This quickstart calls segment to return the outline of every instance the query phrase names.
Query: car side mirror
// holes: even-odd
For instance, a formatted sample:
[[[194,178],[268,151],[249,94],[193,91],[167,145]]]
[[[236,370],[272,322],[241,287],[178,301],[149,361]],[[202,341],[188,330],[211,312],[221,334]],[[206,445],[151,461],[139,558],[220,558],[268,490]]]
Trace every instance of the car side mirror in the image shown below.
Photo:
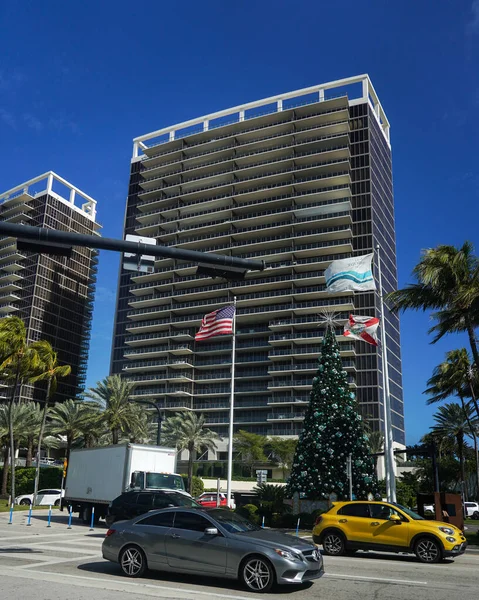
[[[401,524],[401,519],[398,515],[392,514],[391,516],[390,514],[389,520],[396,524]]]
[[[214,527],[208,527],[210,528],[206,528],[204,532],[206,534],[204,535],[215,536],[219,535],[218,529]]]

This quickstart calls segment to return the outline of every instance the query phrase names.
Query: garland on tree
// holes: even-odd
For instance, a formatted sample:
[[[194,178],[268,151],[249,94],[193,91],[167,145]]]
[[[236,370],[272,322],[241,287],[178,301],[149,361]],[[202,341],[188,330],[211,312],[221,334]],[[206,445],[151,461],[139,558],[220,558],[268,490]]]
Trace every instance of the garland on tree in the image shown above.
[[[354,394],[349,389],[347,378],[348,374],[343,368],[338,344],[332,330],[328,328],[323,340],[318,370],[314,378],[310,401],[304,420],[304,427],[299,439],[287,488],[287,495],[291,498],[296,491],[302,497],[319,500],[329,498],[330,494],[335,493],[339,500],[349,500],[349,484],[346,471],[348,454],[352,454],[352,467],[353,493],[356,499],[366,499],[370,493],[375,497],[379,497],[374,461],[370,454],[368,440]]]

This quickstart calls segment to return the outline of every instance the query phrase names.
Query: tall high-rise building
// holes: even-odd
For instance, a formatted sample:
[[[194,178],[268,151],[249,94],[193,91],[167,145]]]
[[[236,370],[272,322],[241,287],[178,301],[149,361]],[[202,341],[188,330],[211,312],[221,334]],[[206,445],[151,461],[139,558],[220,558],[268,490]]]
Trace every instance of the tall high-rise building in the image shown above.
[[[72,365],[71,376],[59,380],[55,399],[59,401],[76,397],[84,388],[85,384],[97,267],[97,251],[89,248],[74,247],[70,257],[45,254],[18,249],[16,238],[4,235],[0,239],[0,317],[14,315],[20,317],[26,325],[28,343],[42,339],[49,341],[58,355],[59,363]],[[96,221],[96,201],[51,171],[15,187],[0,195],[0,220],[9,222],[90,235],[97,233],[100,226]],[[23,385],[19,394],[22,399],[37,399],[35,386]]]
[[[388,120],[367,74],[259,100],[135,137],[124,233],[153,238],[161,245],[265,260],[265,271],[248,273],[244,281],[227,282],[196,275],[196,264],[167,258],[157,260],[151,273],[120,271],[112,365],[112,373],[122,373],[135,383],[134,398],[159,402],[166,411],[193,410],[205,413],[207,425],[223,436],[227,436],[230,384],[231,338],[217,337],[199,343],[193,339],[204,315],[237,299],[237,339],[235,391],[235,427],[262,434],[288,436],[300,433],[325,326],[321,312],[334,310],[344,322],[350,313],[379,316],[378,293],[327,293],[323,271],[335,259],[373,252],[378,243],[382,250],[383,289],[385,293],[397,288],[391,152]],[[363,413],[374,429],[383,429],[382,359],[376,348],[361,341],[352,342],[341,336],[342,328],[338,327],[341,352],[352,390],[356,392]],[[404,429],[399,324],[397,315],[387,311],[386,320],[393,427],[395,442],[404,443]]]

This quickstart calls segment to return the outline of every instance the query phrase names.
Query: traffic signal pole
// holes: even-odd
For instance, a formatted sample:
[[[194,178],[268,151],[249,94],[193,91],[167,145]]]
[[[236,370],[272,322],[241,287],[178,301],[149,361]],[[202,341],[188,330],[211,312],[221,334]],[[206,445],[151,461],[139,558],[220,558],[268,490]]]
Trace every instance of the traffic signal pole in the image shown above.
[[[182,249],[159,245],[153,245],[102,237],[95,235],[87,235],[4,222],[0,222],[0,235],[9,235],[27,243],[31,241],[32,247],[30,251],[57,254],[63,247],[63,254],[68,247],[77,246],[120,252],[125,252],[134,254],[176,259],[193,262],[200,264],[211,265],[220,269],[246,271],[251,270],[262,271],[264,267],[264,261],[257,261],[219,254]]]

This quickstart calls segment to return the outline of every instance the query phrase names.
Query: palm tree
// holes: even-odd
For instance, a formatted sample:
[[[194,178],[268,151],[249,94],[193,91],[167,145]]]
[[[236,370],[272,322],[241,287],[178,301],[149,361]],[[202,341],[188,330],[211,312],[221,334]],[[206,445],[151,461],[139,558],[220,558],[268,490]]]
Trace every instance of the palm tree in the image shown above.
[[[86,396],[94,401],[102,410],[102,417],[108,428],[112,434],[112,441],[114,445],[119,443],[120,434],[129,431],[132,421],[136,418],[136,414],[129,400],[133,390],[133,384],[120,377],[120,375],[114,375],[105,378],[102,382],[97,382],[97,386],[90,389]]]
[[[373,431],[368,434],[368,443],[371,454],[376,455],[374,457],[375,472],[377,476],[378,455],[384,451],[384,434],[380,431]]]
[[[3,467],[1,489],[1,495],[7,495],[8,470],[9,450],[9,433],[10,429],[9,424],[9,410],[7,404],[2,404],[0,407],[0,446],[3,450]]]
[[[84,402],[69,399],[56,405],[50,410],[50,421],[48,425],[49,433],[58,437],[63,435],[66,439],[66,458],[68,464],[71,449],[75,440],[82,436],[83,431],[89,426],[89,420],[93,416]]]
[[[473,253],[473,245],[466,241],[461,248],[447,245],[440,245],[436,248],[426,250],[413,271],[417,283],[411,284],[400,290],[390,293],[387,297],[396,309],[435,310],[432,316],[436,323],[429,331],[435,334],[433,343],[448,333],[467,332],[476,368],[479,370],[479,353],[474,329],[479,325],[479,260]]]
[[[188,450],[189,455],[188,460],[188,490],[191,491],[192,487],[193,467],[194,453],[204,449],[215,451],[217,447],[216,441],[220,439],[218,435],[213,431],[204,427],[205,420],[204,416],[193,412],[187,412],[185,413],[177,414],[169,418],[164,422],[162,433],[165,444],[175,446],[179,453],[183,450]]]
[[[30,379],[38,367],[38,354],[28,346],[26,338],[26,329],[22,320],[17,317],[7,317],[0,320],[0,368],[1,378],[13,385],[9,402],[10,459],[11,475],[11,492],[12,500],[15,496],[15,459],[13,425],[13,405],[21,384]],[[9,468],[4,465],[4,470]]]
[[[297,445],[297,439],[286,439],[278,437],[269,437],[267,443],[270,447],[273,455],[280,466],[281,464],[283,479],[286,479],[286,473],[287,469],[290,469],[293,461]]]
[[[463,348],[448,352],[444,361],[434,369],[433,375],[427,382],[428,387],[425,392],[430,397],[426,403],[430,404],[444,400],[452,396],[457,396],[460,400],[466,417],[468,421],[468,426],[469,434],[473,440],[476,464],[476,474],[479,487],[479,455],[477,435],[479,420],[479,405],[475,394],[474,383],[471,379],[471,365],[467,349]],[[472,410],[465,402],[465,398],[471,396],[477,414],[475,416],[471,415]]]
[[[34,486],[34,494],[33,501],[35,504],[39,483],[41,450],[46,421],[48,410],[49,402],[56,392],[58,378],[62,377],[67,377],[71,372],[71,367],[68,365],[59,365],[57,353],[53,349],[51,345],[48,341],[41,340],[33,343],[30,347],[36,351],[40,364],[40,373],[31,379],[32,382],[43,381],[47,381],[45,399],[40,427],[36,457],[36,470]]]
[[[464,407],[457,403],[450,403],[439,407],[438,411],[433,417],[436,423],[432,428],[432,431],[442,438],[451,440],[456,439],[460,469],[462,493],[465,500],[468,500],[465,496],[465,484],[464,437],[468,434],[469,430],[468,420],[472,417],[470,404]]]
[[[264,453],[264,448],[266,443],[266,439],[264,436],[243,430],[239,430],[234,437],[234,449],[238,454],[242,461],[250,470],[250,476],[253,477],[253,471],[256,465],[267,461],[267,458]]]

